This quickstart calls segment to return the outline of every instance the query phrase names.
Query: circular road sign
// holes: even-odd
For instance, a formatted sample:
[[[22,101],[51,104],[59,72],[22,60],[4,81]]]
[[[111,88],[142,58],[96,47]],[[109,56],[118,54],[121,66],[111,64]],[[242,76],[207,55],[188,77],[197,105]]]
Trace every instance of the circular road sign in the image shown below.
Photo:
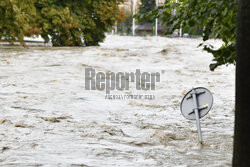
[[[182,100],[180,108],[181,108],[182,115],[187,119],[192,120],[196,120],[195,113],[195,107],[193,97],[194,92],[196,96],[198,109],[200,118],[204,117],[210,110],[212,108],[213,102],[213,97],[211,93],[208,89],[202,87],[198,87],[191,90],[186,94]]]

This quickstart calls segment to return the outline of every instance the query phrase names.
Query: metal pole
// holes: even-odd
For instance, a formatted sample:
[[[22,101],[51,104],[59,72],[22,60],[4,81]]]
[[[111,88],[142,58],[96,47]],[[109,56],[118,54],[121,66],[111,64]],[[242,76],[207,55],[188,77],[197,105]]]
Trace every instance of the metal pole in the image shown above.
[[[199,142],[202,143],[202,136],[200,122],[200,118],[198,108],[197,99],[196,92],[193,88],[192,94],[194,105],[195,108],[194,108],[196,120],[197,128],[198,132]]]
[[[155,36],[159,35],[158,34],[158,18],[156,18],[155,23]],[[158,7],[158,0],[156,0],[156,7]]]
[[[115,24],[115,34],[117,34],[117,25],[118,27],[117,23],[118,24],[116,19]]]
[[[134,37],[135,34],[135,19],[133,17],[133,19],[132,25],[133,23],[132,31]]]
[[[179,33],[179,37],[182,37],[182,26],[180,26]],[[178,0],[174,1],[177,3],[178,3]],[[175,10],[176,12],[176,9]],[[175,13],[175,12],[174,11],[174,13]]]
[[[179,33],[180,35],[178,36],[182,37],[182,24],[180,27]]]
[[[155,36],[159,35],[158,34],[158,18],[156,18],[155,25]]]
[[[133,17],[132,25],[132,31],[134,37],[135,34],[135,20]],[[135,15],[135,11],[136,5],[135,0],[133,0],[133,16]]]

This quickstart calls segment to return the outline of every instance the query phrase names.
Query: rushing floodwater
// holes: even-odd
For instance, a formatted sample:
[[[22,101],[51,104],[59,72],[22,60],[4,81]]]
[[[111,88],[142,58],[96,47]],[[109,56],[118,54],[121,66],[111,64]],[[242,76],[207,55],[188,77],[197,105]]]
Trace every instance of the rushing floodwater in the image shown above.
[[[220,67],[214,72],[209,71],[208,66],[213,57],[197,47],[201,40],[195,39],[175,39],[156,37],[130,37],[108,36],[104,43],[99,47],[75,48],[11,48],[0,48],[0,162],[0,166],[124,166],[171,166],[231,166],[234,116],[234,76],[235,70],[234,66]],[[146,91],[139,91],[132,86],[130,90],[122,91],[112,91],[111,94],[122,95],[143,95],[147,94],[154,95],[154,100],[145,99],[137,100],[111,100],[105,99],[106,91],[85,91],[85,78],[84,69],[90,67],[102,72],[134,72],[137,68],[144,72],[161,72],[161,82],[156,84],[156,90]],[[214,106],[208,115],[200,120],[205,143],[203,147],[197,144],[196,122],[183,119],[179,108],[180,102],[185,93],[194,87],[202,86],[210,89],[214,97]],[[210,41],[217,46],[221,45],[219,41]]]

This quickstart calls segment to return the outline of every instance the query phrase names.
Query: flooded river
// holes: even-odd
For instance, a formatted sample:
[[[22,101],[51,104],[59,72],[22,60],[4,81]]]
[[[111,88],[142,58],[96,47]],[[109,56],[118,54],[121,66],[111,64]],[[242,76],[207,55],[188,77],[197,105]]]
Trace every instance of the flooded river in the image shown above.
[[[88,166],[93,167],[128,166],[135,167],[147,166],[151,167],[158,166],[180,167],[211,166],[231,166],[234,119],[234,79],[235,67],[232,65],[220,67],[213,72],[209,71],[209,64],[212,60],[212,56],[196,46],[202,41],[198,39],[180,39],[156,37],[131,37],[109,36],[99,47],[66,48],[38,47],[23,48],[19,47],[0,47],[0,166]],[[135,72],[137,68],[144,72],[160,72],[161,81],[155,85],[157,89],[148,91],[138,90],[132,85],[129,90],[120,91],[116,90],[110,92],[115,95],[151,95],[152,98],[132,99],[106,99],[106,91],[85,90],[85,68],[91,68],[101,72]],[[180,111],[180,102],[187,91],[198,86],[207,87],[214,95],[214,106],[208,115],[201,119],[201,124],[204,141],[203,147],[198,144],[197,133],[195,121],[185,120]],[[220,46],[220,41],[209,41],[216,46]]]

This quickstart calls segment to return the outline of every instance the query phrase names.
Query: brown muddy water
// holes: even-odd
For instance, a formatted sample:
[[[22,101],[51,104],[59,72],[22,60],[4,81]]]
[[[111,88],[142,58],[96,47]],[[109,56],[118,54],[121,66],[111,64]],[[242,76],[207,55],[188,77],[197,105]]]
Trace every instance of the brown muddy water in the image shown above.
[[[220,67],[214,72],[209,71],[208,67],[213,57],[196,46],[202,41],[198,39],[173,39],[157,37],[130,37],[108,36],[104,43],[99,47],[75,48],[61,48],[39,47],[22,48],[0,47],[0,162],[0,166],[108,166],[171,166],[193,167],[198,166],[231,166],[234,117],[234,77],[235,69],[233,65]],[[140,91],[131,86],[130,90],[123,91],[113,90],[111,94],[122,95],[154,95],[155,99],[146,99],[134,100],[130,99],[116,100],[105,99],[105,91],[95,91],[85,90],[85,68],[92,68],[104,72],[135,72],[136,68],[144,72],[161,72],[161,82],[156,84],[156,90],[146,91]],[[192,88],[202,86],[210,89],[214,97],[214,106],[208,115],[201,120],[204,143],[203,147],[197,144],[197,134],[195,122],[184,119],[181,114],[179,107],[183,95]],[[220,46],[220,41],[209,41],[216,46]]]

